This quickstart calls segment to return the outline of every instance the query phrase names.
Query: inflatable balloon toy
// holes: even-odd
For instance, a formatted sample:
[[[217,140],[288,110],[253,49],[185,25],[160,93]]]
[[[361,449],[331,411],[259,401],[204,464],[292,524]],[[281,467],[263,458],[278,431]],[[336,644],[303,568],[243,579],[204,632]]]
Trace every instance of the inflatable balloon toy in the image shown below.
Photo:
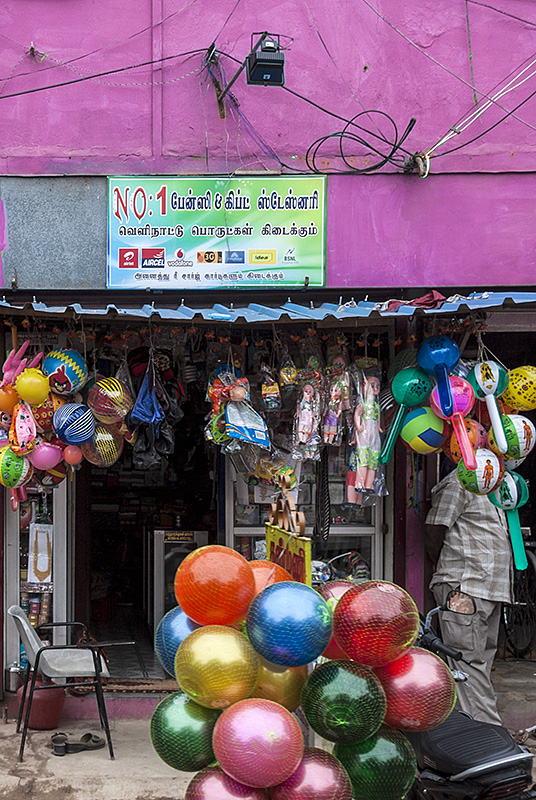
[[[404,423],[404,417],[409,410],[425,403],[431,391],[432,383],[427,373],[419,367],[408,367],[399,371],[393,378],[391,389],[394,400],[399,404],[399,408],[384,440],[380,455],[380,463],[385,464],[389,462],[395,442]]]
[[[33,406],[38,406],[45,402],[48,396],[50,389],[48,379],[40,369],[31,367],[27,367],[17,378],[15,382],[15,388],[21,399]]]
[[[325,583],[315,588],[326,601],[330,610],[333,614],[339,599],[348,591],[356,585],[354,582],[347,580],[330,580]],[[336,642],[333,634],[330,642],[322,654],[322,657],[333,660],[344,660],[349,658]]]
[[[503,400],[514,409],[522,411],[532,410],[536,409],[536,367],[532,366],[522,366],[509,371],[509,384],[502,396]]]
[[[9,385],[14,385],[19,375],[27,368],[33,368],[37,366],[44,353],[40,352],[29,361],[23,357],[30,343],[28,339],[18,350],[11,350],[3,365],[2,372],[3,373],[2,386]]]
[[[67,444],[74,445],[80,445],[90,440],[93,436],[95,432],[95,420],[91,411],[88,407],[82,404],[69,403],[59,407],[54,413],[53,422],[54,429],[58,437]]]
[[[189,698],[186,694],[177,692],[166,696],[156,707],[150,720],[150,735],[152,746],[160,758],[172,768],[186,772],[197,772],[215,761],[212,743],[213,730],[221,711],[204,708]]]
[[[452,404],[453,412],[445,416],[440,402],[439,385],[434,388],[430,397],[430,405],[436,415],[451,422],[453,426],[461,453],[463,462],[468,470],[475,470],[477,465],[474,452],[464,421],[464,417],[468,416],[474,407],[475,399],[473,388],[467,380],[453,375],[446,380],[451,387]]]
[[[373,672],[365,666],[347,660],[345,661],[331,661],[318,665],[310,675],[302,691],[302,709],[311,728],[322,737],[332,742],[347,743],[360,742],[376,733],[382,724],[386,710],[386,696],[379,680]]]
[[[213,741],[214,754],[219,765],[234,780],[256,788],[267,788],[281,783],[289,778],[296,770],[303,756],[304,746],[302,733],[299,724],[289,711],[278,704],[265,699],[249,698],[237,703],[225,711],[218,719],[214,728]]]
[[[490,430],[488,436],[488,445],[491,450],[504,459],[511,459],[515,460],[524,459],[532,450],[536,442],[536,429],[532,421],[526,417],[521,415],[514,414],[512,415],[506,415],[501,418],[504,429],[505,446],[501,446],[495,434],[495,429]]]
[[[189,634],[201,626],[189,619],[178,605],[166,613],[159,623],[156,630],[154,644],[155,654],[159,662],[165,671],[174,678],[175,676],[175,658],[179,647]]]
[[[527,483],[518,473],[506,471],[503,479],[498,488],[488,494],[488,498],[495,506],[504,510],[507,518],[514,558],[515,567],[518,571],[527,569],[528,565],[519,518],[518,509],[527,503],[529,496],[529,491]]]
[[[476,464],[476,469],[472,470],[468,469],[462,460],[458,463],[457,470],[457,476],[462,486],[467,490],[473,493],[485,495],[494,491],[499,485],[503,479],[504,473],[504,462],[492,451],[486,448],[480,448],[475,452]]]
[[[268,586],[283,581],[293,581],[292,576],[280,565],[270,561],[264,560],[254,560],[249,563],[254,573],[255,585],[255,597]]]
[[[507,370],[494,361],[481,361],[475,365],[467,375],[467,379],[473,388],[476,398],[485,401],[497,447],[504,453],[507,448],[506,437],[501,416],[496,399],[504,393],[509,383],[509,376]]]
[[[200,627],[185,638],[178,648],[175,658],[175,677],[182,690],[197,703],[208,708],[224,709],[251,695],[257,684],[259,672],[259,661],[253,648],[245,636],[232,628],[219,625],[209,625]]]
[[[61,405],[67,404],[67,399],[49,391],[48,396],[42,404],[32,409],[37,428],[39,432],[47,434],[54,432],[53,420],[54,414]]]
[[[49,380],[50,388],[54,393],[62,395],[70,395],[76,392],[84,386],[88,378],[88,373],[86,363],[82,355],[74,350],[53,350],[46,355],[43,361],[42,370]]]
[[[213,765],[205,768],[196,774],[189,783],[183,800],[221,800],[268,800],[268,793],[262,788],[250,787],[236,781],[228,775],[218,766]]]
[[[88,394],[87,400],[87,404],[92,411],[97,420],[107,424],[119,423],[133,407],[133,400],[129,390],[123,382],[115,378],[110,377],[99,380],[92,386]]]
[[[468,434],[469,440],[474,450],[487,446],[488,438],[488,432],[482,423],[473,418],[465,418],[464,423]],[[461,460],[462,456],[455,431],[451,430],[449,435],[443,446],[443,451],[448,459],[457,464]]]
[[[9,440],[11,448],[15,454],[20,455],[25,454],[34,448],[36,436],[36,426],[31,407],[26,402],[22,401],[14,407],[12,417],[9,433]]]
[[[104,425],[99,424],[95,426],[94,433],[90,440],[81,443],[80,447],[83,457],[88,461],[96,466],[103,467],[109,467],[118,461],[123,451],[124,441],[122,437]]]
[[[14,406],[21,400],[13,385],[6,383],[2,383],[0,386],[0,411],[11,416]]]
[[[19,506],[19,501],[24,501],[26,498],[26,493],[23,486],[31,480],[33,472],[33,467],[26,456],[15,454],[9,446],[0,449],[0,483],[10,490],[11,506],[13,511],[17,510]]]
[[[71,466],[75,466],[79,464],[83,459],[83,455],[82,451],[79,446],[73,445],[67,445],[63,450],[63,459],[65,463]]]
[[[451,385],[448,379],[448,373],[457,363],[460,357],[460,350],[454,341],[442,335],[429,337],[422,343],[417,353],[417,364],[428,373],[435,376],[437,383],[437,395],[443,418],[449,418],[454,412],[454,404]]]
[[[412,451],[425,455],[433,453],[440,450],[449,436],[450,428],[447,421],[438,417],[430,407],[424,406],[410,410],[404,417],[400,437]]]
[[[314,747],[306,747],[301,761],[295,772],[285,781],[278,785],[271,788],[270,793],[271,800],[352,800],[353,796],[350,780],[345,769],[336,757],[324,750]]]
[[[303,686],[307,680],[307,665],[287,668],[281,671],[277,668],[272,670],[266,662],[261,661],[258,680],[251,697],[266,699],[277,703],[292,713],[300,706]]]
[[[55,467],[64,457],[64,451],[58,446],[43,440],[39,436],[39,441],[33,450],[28,453],[28,458],[33,467],[38,470],[46,470]]]

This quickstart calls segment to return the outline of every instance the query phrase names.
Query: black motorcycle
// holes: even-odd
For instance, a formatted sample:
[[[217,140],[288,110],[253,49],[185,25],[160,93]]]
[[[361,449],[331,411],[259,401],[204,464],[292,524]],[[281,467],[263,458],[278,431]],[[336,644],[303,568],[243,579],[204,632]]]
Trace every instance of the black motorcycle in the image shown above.
[[[529,800],[536,797],[536,792],[532,787],[532,763],[533,755],[527,748],[517,744],[505,728],[477,721],[465,713],[454,710],[445,722],[433,729],[420,733],[406,733],[415,750],[419,772],[407,800],[450,800],[454,798],[463,798],[467,800],[501,800],[507,798]],[[462,660],[462,654],[445,645],[433,631],[431,623],[433,616],[443,609],[439,607],[430,612],[421,624],[420,636],[416,644],[439,655],[447,656],[458,664]],[[472,614],[476,612],[475,600],[456,589],[448,595],[445,608],[456,613]],[[456,669],[452,672],[456,680],[466,680],[468,676]]]

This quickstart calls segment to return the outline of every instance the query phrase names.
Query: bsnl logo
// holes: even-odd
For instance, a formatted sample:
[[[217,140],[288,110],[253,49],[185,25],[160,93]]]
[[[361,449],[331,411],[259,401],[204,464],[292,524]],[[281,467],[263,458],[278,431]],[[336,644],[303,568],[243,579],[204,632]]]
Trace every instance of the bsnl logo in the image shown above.
[[[141,253],[141,268],[147,268],[166,267],[165,260],[166,257],[165,248],[142,248]],[[139,250],[130,248],[119,248],[118,257],[118,267],[121,269],[139,269]]]

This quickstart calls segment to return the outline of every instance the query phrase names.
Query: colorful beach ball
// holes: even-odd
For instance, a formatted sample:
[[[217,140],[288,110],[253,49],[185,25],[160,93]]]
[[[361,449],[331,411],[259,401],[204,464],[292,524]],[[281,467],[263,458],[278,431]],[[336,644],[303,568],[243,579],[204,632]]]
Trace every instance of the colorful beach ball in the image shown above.
[[[504,473],[504,462],[492,451],[486,448],[479,448],[475,453],[477,464],[477,470],[468,470],[461,459],[457,467],[457,476],[462,486],[467,490],[475,494],[479,494],[484,495],[494,491],[499,485],[503,479]]]
[[[116,378],[111,377],[99,380],[92,386],[88,394],[87,403],[94,415],[99,421],[110,424],[121,421],[131,409],[133,405],[133,399],[126,385]]]
[[[53,427],[58,437],[63,441],[71,445],[79,445],[90,440],[93,436],[95,432],[95,420],[91,411],[88,407],[82,404],[69,403],[59,407],[54,414],[53,421]]]
[[[536,441],[536,429],[532,421],[521,415],[502,415],[502,419],[507,445],[507,450],[503,452],[498,449],[493,430],[494,429],[490,429],[488,437],[488,445],[491,450],[501,457],[515,460],[525,458],[532,450]]]
[[[536,408],[536,367],[528,365],[516,368],[509,371],[509,383],[505,391],[502,396],[503,400],[513,408],[520,410],[532,410]]]
[[[43,373],[48,377],[51,390],[55,393],[63,395],[74,393],[84,386],[88,378],[87,366],[85,360],[81,354],[74,350],[53,350],[44,358],[42,366]]]
[[[10,447],[3,447],[0,451],[0,483],[7,488],[16,488],[21,486],[28,482],[32,476],[32,465],[26,456],[22,455],[20,456],[15,454]]]
[[[84,442],[80,445],[82,453],[85,459],[96,466],[101,467],[110,467],[119,459],[123,451],[124,441],[122,437],[104,425],[96,425],[93,435],[90,440]]]
[[[430,407],[418,407],[408,412],[405,416],[400,436],[405,443],[414,451],[421,454],[426,454],[437,452],[443,445],[449,435],[450,429],[447,421],[439,418]]]

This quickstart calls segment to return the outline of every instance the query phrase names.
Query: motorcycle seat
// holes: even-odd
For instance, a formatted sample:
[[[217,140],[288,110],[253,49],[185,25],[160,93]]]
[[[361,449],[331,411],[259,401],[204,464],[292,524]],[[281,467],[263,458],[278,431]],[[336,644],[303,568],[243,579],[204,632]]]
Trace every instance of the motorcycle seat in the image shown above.
[[[445,722],[433,729],[420,733],[406,733],[414,747],[420,769],[431,768],[447,776],[455,775],[469,769],[508,758],[523,752],[506,729],[500,726],[477,721],[459,711],[453,711]]]

